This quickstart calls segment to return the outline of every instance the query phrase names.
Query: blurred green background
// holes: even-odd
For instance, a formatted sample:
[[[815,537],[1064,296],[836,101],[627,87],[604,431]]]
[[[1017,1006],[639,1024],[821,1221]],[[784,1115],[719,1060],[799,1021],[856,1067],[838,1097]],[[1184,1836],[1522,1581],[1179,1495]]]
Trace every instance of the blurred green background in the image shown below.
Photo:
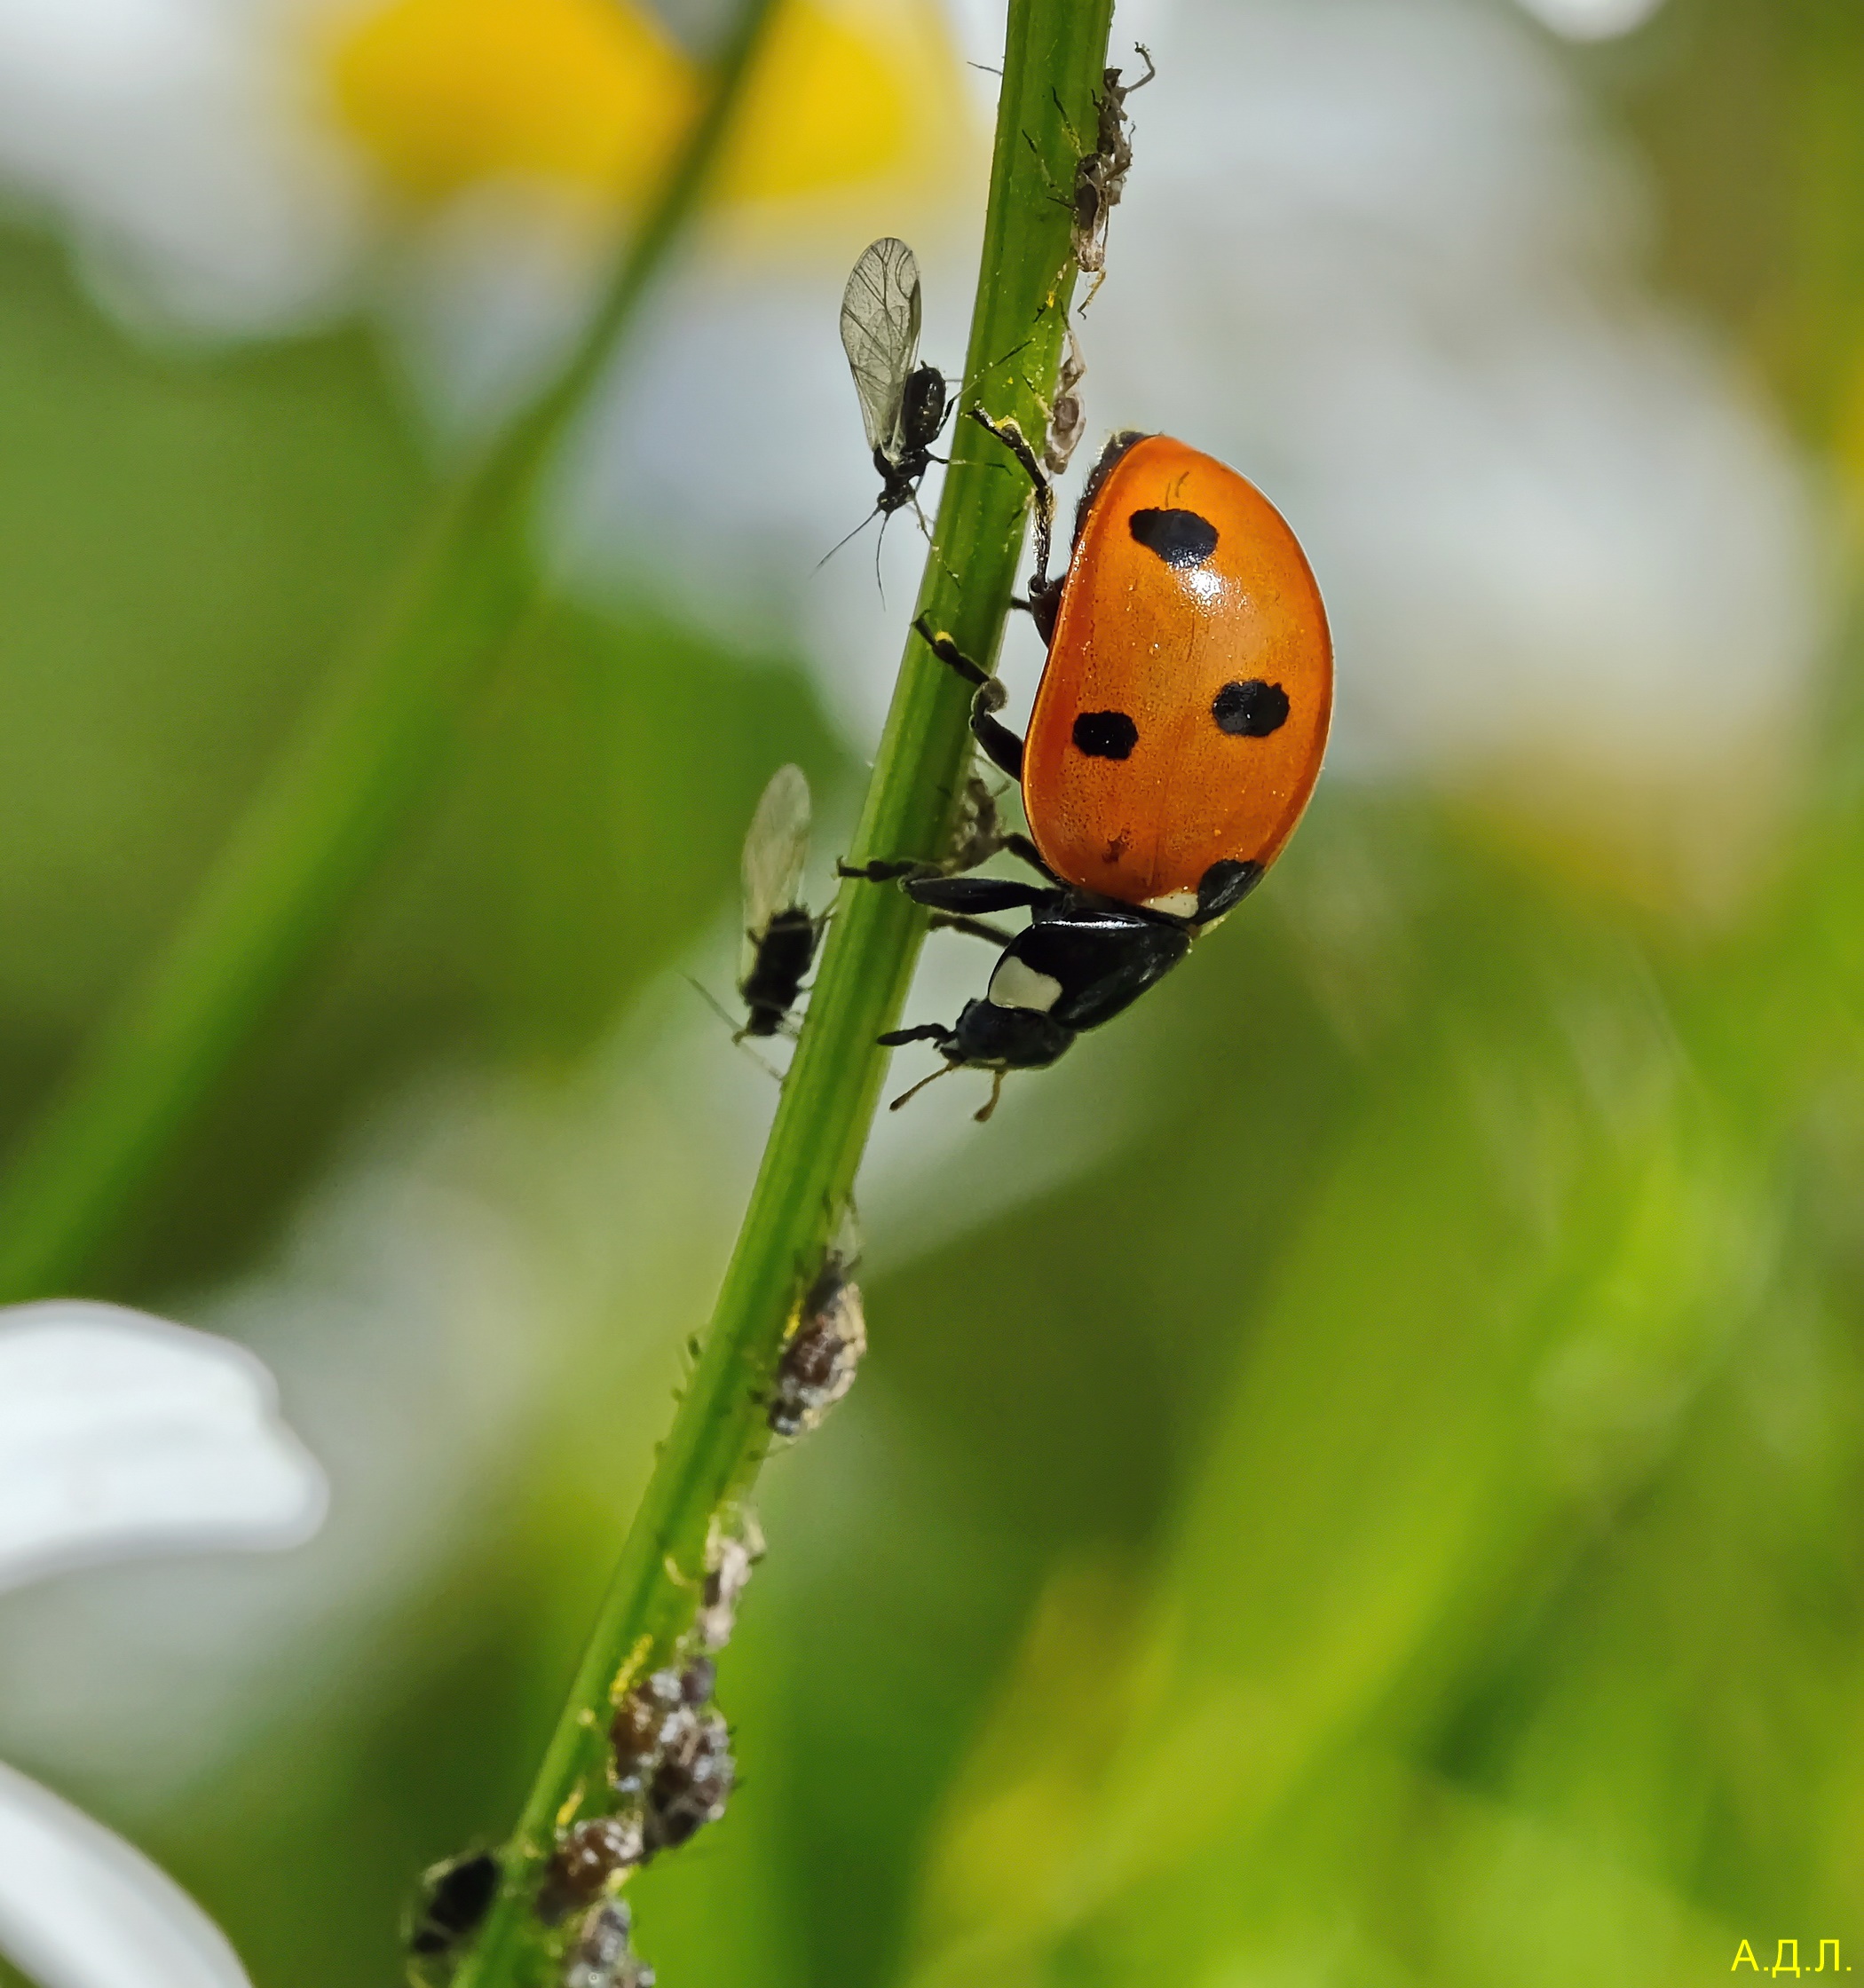
[[[1483,777],[1331,777],[1270,885],[1181,974],[978,1132],[961,1097],[904,1115],[867,1216],[868,1369],[823,1432],[772,1464],[760,1505],[771,1545],[721,1672],[742,1779],[726,1819],[635,1882],[637,1940],[666,1985],[1568,1983],[1583,1973],[1677,1984],[1725,1975],[1739,1943],[1864,1945],[1864,746],[1850,494],[1864,465],[1864,16],[1843,0],[1675,0],[1636,34],[1543,51],[1648,189],[1639,280],[1737,359],[1817,491],[1828,636],[1797,721],[1805,738],[1730,889],[1706,909],[1631,832],[1565,832]],[[770,1096],[679,976],[729,989],[738,839],[770,769],[801,761],[831,824],[850,817],[861,754],[793,624],[737,642],[622,582],[554,598],[459,714],[439,789],[95,1264],[85,1290],[249,1335],[337,1484],[332,1538],[290,1563],[87,1574],[6,1602],[4,1750],[146,1846],[217,1916],[264,1988],[395,1979],[401,1905],[420,1866],[508,1826],[549,1724],[727,1247]],[[363,305],[288,335],[186,340],[108,312],[60,228],[19,208],[0,248],[0,1106],[17,1132],[165,932],[434,496],[442,454],[405,352]],[[912,1018],[975,982],[986,962],[959,951]],[[1165,25],[1160,59],[1196,63],[1195,35]],[[404,1544],[378,1565],[356,1544],[381,1526]],[[442,1323],[391,1345],[396,1311]]]

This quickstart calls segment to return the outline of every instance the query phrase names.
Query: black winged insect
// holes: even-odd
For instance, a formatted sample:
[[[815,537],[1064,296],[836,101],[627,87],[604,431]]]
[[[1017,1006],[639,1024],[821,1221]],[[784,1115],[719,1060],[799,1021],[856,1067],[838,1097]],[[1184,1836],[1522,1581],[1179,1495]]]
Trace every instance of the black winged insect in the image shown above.
[[[438,1864],[423,1874],[421,1898],[406,1929],[408,1949],[416,1964],[444,1961],[453,1956],[477,1930],[495,1898],[502,1875],[498,1858],[487,1852],[474,1852]]]
[[[810,794],[806,777],[797,766],[786,763],[771,777],[757,806],[744,844],[742,872],[745,915],[744,952],[738,990],[748,1014],[736,1037],[770,1037],[784,1029],[814,958],[824,920],[812,915],[800,895],[811,826]]]
[[[946,423],[955,396],[948,396],[944,377],[936,367],[917,361],[921,320],[921,284],[916,258],[908,243],[889,236],[872,242],[856,263],[845,287],[841,312],[841,332],[861,408],[864,430],[882,485],[873,510],[848,537],[853,538],[876,515],[885,519],[910,503],[925,526],[917,501],[918,485],[933,460],[931,446]]]

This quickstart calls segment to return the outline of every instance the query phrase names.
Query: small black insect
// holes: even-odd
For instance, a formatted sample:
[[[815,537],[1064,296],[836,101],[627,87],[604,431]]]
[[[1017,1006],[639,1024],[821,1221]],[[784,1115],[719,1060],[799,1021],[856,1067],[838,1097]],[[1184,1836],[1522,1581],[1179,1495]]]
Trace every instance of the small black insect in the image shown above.
[[[801,901],[801,886],[808,853],[811,818],[810,793],[805,776],[793,763],[779,768],[764,790],[746,835],[742,859],[745,943],[738,990],[748,1014],[735,1039],[771,1037],[785,1029],[815,956],[823,925]]]
[[[885,518],[910,503],[918,514],[917,487],[934,458],[930,450],[949,416],[953,399],[938,368],[917,360],[921,321],[921,284],[915,256],[904,241],[889,237],[876,241],[865,250],[848,279],[841,311],[841,336],[858,398],[865,436],[882,486],[874,509],[857,532],[876,515]]]
[[[839,1250],[833,1250],[798,1308],[794,1325],[781,1351],[768,1413],[769,1425],[776,1434],[791,1439],[818,1425],[828,1410],[851,1389],[867,1343],[861,1292],[847,1274],[849,1265]]]
[[[1104,279],[1107,235],[1111,209],[1119,203],[1133,162],[1129,119],[1124,107],[1129,95],[1154,79],[1157,70],[1148,49],[1137,43],[1134,51],[1146,61],[1146,74],[1129,85],[1122,82],[1122,70],[1113,67],[1103,71],[1103,92],[1095,97],[1098,122],[1094,147],[1081,156],[1077,166],[1072,201],[1074,255],[1078,269],[1094,279],[1079,309],[1085,312]]]
[[[476,1931],[496,1896],[501,1880],[501,1866],[495,1855],[477,1851],[432,1866],[423,1874],[421,1901],[408,1925],[407,1944],[410,1953],[421,1960],[440,1960],[451,1954]]]

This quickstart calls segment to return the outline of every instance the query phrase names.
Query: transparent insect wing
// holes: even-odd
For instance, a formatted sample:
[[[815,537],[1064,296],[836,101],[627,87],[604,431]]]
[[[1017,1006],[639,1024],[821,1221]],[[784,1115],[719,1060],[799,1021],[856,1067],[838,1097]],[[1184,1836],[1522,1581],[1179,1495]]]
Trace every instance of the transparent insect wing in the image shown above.
[[[745,841],[742,870],[746,939],[746,975],[749,973],[756,944],[776,915],[799,903],[811,825],[811,801],[806,777],[795,764],[786,764],[772,776],[758,804]]]
[[[890,236],[873,242],[856,264],[845,288],[841,314],[841,336],[856,386],[869,447],[896,462],[904,449],[900,427],[903,388],[917,360],[921,316],[921,285],[916,258],[906,242]]]

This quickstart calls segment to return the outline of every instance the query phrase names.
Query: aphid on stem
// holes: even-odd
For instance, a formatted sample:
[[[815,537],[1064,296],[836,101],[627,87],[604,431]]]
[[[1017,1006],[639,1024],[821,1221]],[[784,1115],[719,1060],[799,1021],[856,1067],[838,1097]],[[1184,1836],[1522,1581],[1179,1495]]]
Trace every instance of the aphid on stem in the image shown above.
[[[735,1779],[735,1763],[729,1747],[729,1731],[722,1716],[713,1711],[697,1715],[667,1747],[648,1784],[644,1814],[646,1855],[684,1843],[700,1826],[723,1816]]]
[[[416,1963],[445,1960],[475,1932],[496,1897],[502,1875],[499,1859],[489,1852],[473,1852],[437,1864],[423,1874],[421,1902],[407,1928],[407,1948]]]
[[[578,1928],[577,1937],[568,1952],[563,1980],[564,1988],[654,1988],[654,1971],[630,1951],[631,1917],[628,1906],[619,1899],[603,1899],[589,1910]]]
[[[1108,226],[1112,209],[1119,203],[1133,162],[1129,120],[1125,108],[1128,96],[1154,79],[1157,73],[1150,53],[1142,44],[1135,44],[1135,51],[1146,61],[1146,74],[1129,85],[1123,83],[1119,67],[1108,67],[1103,74],[1103,92],[1095,97],[1098,122],[1094,147],[1082,155],[1078,163],[1072,196],[1074,256],[1080,271],[1094,279],[1077,312],[1085,312],[1104,279]]]
[[[708,1534],[700,1605],[695,1617],[695,1632],[703,1649],[715,1653],[727,1645],[735,1626],[737,1605],[765,1550],[765,1541],[754,1513],[737,1507],[724,1519],[715,1518]]]
[[[826,918],[813,915],[800,896],[811,827],[811,801],[807,778],[797,766],[786,763],[770,777],[754,815],[743,849],[744,946],[738,990],[748,1014],[734,1038],[770,1037],[786,1029],[813,959]]]
[[[538,1913],[548,1922],[554,1922],[595,1900],[616,1876],[641,1863],[644,1855],[643,1826],[638,1816],[620,1814],[579,1821],[563,1833],[549,1864],[538,1898]]]
[[[1086,430],[1086,413],[1078,389],[1087,368],[1071,323],[1066,328],[1067,349],[1060,366],[1055,396],[1049,411],[1048,434],[1043,454],[1043,463],[1051,475],[1063,475]]]
[[[818,1426],[831,1408],[849,1392],[868,1345],[860,1288],[850,1280],[855,1254],[838,1244],[828,1250],[822,1268],[796,1307],[792,1328],[779,1357],[766,1419],[774,1434],[793,1439]]]
[[[930,536],[917,499],[918,485],[935,458],[930,451],[951,414],[953,402],[940,370],[917,360],[921,321],[921,283],[916,258],[908,243],[889,236],[873,242],[857,262],[845,288],[841,312],[841,338],[857,394],[865,436],[882,487],[873,511],[826,556],[830,557],[878,516],[883,522],[909,503]]]
[[[667,1668],[653,1673],[618,1704],[610,1728],[612,1752],[610,1783],[620,1794],[639,1794],[664,1754],[692,1726],[697,1712],[710,1700],[715,1683],[715,1667],[708,1656],[695,1659],[683,1671]]]

